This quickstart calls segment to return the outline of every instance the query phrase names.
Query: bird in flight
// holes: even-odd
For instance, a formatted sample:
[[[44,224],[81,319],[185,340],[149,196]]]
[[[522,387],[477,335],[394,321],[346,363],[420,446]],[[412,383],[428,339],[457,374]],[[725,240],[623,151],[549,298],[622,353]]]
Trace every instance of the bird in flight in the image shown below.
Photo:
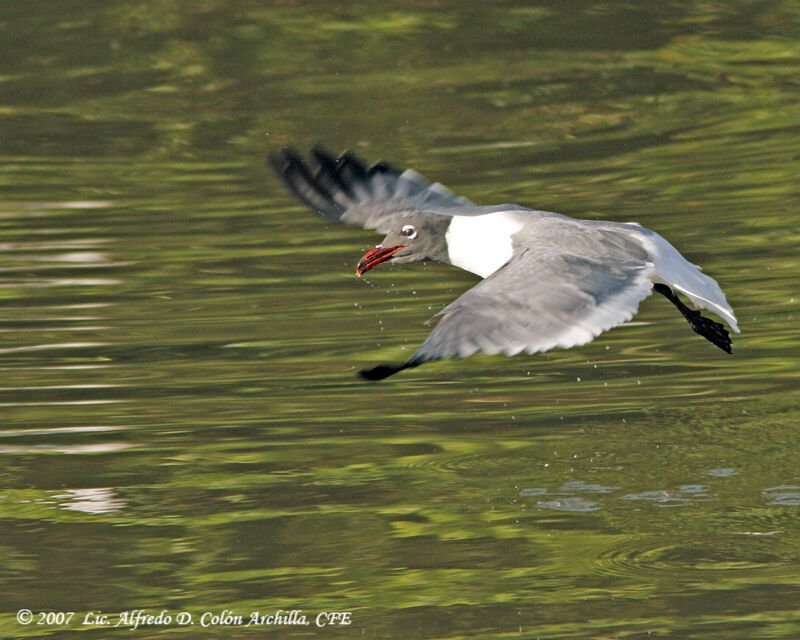
[[[431,361],[482,353],[514,355],[524,351],[530,354],[587,344],[602,332],[632,319],[640,302],[655,290],[675,305],[694,331],[730,354],[731,338],[723,325],[686,306],[677,295],[682,294],[697,307],[714,312],[738,333],[737,319],[718,283],[684,258],[665,238],[638,224],[576,219],[561,214],[530,209],[516,204],[479,206],[437,183],[431,184],[413,170],[399,171],[382,162],[368,167],[351,151],[335,157],[317,145],[306,159],[289,147],[270,155],[271,164],[293,194],[312,210],[326,218],[386,234],[382,242],[363,256],[355,268],[358,277],[387,260],[399,264],[430,260],[451,264],[483,278],[432,318],[439,322],[409,360],[398,364],[382,364],[360,372],[365,379],[378,380]]]

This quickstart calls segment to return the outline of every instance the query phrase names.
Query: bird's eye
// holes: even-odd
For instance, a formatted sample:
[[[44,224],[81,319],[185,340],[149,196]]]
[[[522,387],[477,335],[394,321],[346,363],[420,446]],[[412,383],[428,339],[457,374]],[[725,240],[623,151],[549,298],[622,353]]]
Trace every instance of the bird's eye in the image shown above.
[[[415,227],[411,225],[404,225],[401,230],[401,234],[405,237],[410,239],[414,239],[417,235],[417,231]]]

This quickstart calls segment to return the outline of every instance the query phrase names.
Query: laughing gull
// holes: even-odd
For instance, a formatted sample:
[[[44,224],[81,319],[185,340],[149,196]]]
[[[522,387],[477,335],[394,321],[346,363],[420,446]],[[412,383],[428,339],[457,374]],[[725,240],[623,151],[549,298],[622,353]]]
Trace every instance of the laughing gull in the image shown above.
[[[641,302],[655,290],[675,305],[694,331],[730,354],[730,337],[724,326],[687,307],[678,297],[679,291],[697,307],[715,312],[738,334],[737,320],[718,283],[688,261],[662,236],[637,224],[575,219],[561,214],[530,209],[514,204],[477,206],[437,183],[430,184],[414,170],[398,171],[381,162],[368,168],[350,151],[336,158],[317,146],[307,160],[288,147],[270,157],[272,165],[295,196],[325,218],[388,234],[381,243],[361,257],[355,271],[360,276],[382,262],[405,263],[432,260],[456,266],[479,276],[483,279],[430,319],[440,321],[411,358],[400,364],[384,364],[360,372],[366,379],[377,380],[430,361],[469,356],[477,352],[512,355],[525,351],[530,354],[586,344],[604,331],[630,320]]]

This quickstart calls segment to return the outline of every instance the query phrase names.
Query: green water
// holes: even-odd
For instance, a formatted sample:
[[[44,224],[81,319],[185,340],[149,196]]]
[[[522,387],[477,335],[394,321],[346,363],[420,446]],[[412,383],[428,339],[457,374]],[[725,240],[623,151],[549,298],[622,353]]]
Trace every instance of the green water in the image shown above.
[[[345,2],[170,1],[21,3],[0,3],[0,552],[0,637],[251,637],[416,639],[497,638],[800,638],[799,348],[800,5],[796,2]],[[698,337],[664,299],[647,299],[634,321],[581,348],[513,358],[482,356],[427,365],[374,385],[359,380],[359,368],[406,357],[430,331],[422,322],[474,283],[475,276],[441,265],[382,266],[358,280],[355,262],[379,237],[316,218],[292,200],[266,167],[265,154],[289,143],[303,150],[316,143],[413,168],[479,203],[514,202],[582,217],[639,222],[661,233],[721,283],[741,322],[730,357]],[[200,617],[302,610],[310,625],[237,625]],[[173,622],[113,628],[122,612],[170,613]],[[318,612],[351,611],[350,625],[316,626]],[[85,623],[88,611],[110,616],[108,625]],[[69,622],[43,617],[46,612],[75,612]],[[35,614],[29,625],[15,617],[23,607]]]

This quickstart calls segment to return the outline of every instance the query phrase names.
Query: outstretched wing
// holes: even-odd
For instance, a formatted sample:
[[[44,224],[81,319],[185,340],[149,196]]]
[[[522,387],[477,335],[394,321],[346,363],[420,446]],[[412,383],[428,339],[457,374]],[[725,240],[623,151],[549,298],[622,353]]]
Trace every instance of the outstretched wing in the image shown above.
[[[429,184],[421,175],[412,170],[400,172],[383,163],[375,164],[368,168],[351,152],[346,152],[336,159],[318,146],[313,148],[310,156],[307,160],[289,147],[270,155],[270,162],[288,187],[303,203],[326,218],[385,233],[392,230],[398,218],[413,212],[434,210],[444,214],[448,209],[471,206],[471,202],[465,198],[456,196],[440,183]]]
[[[440,322],[412,357],[400,366],[382,365],[361,373],[369,379],[381,379],[400,370],[434,360],[469,356],[477,352],[514,355],[522,351],[533,353],[546,351],[556,347],[567,348],[588,343],[601,333],[628,320],[636,313],[639,303],[651,293],[653,284],[649,277],[653,264],[639,259],[624,261],[613,258],[579,256],[548,247],[531,247],[523,250],[504,266],[466,292],[438,314]]]

